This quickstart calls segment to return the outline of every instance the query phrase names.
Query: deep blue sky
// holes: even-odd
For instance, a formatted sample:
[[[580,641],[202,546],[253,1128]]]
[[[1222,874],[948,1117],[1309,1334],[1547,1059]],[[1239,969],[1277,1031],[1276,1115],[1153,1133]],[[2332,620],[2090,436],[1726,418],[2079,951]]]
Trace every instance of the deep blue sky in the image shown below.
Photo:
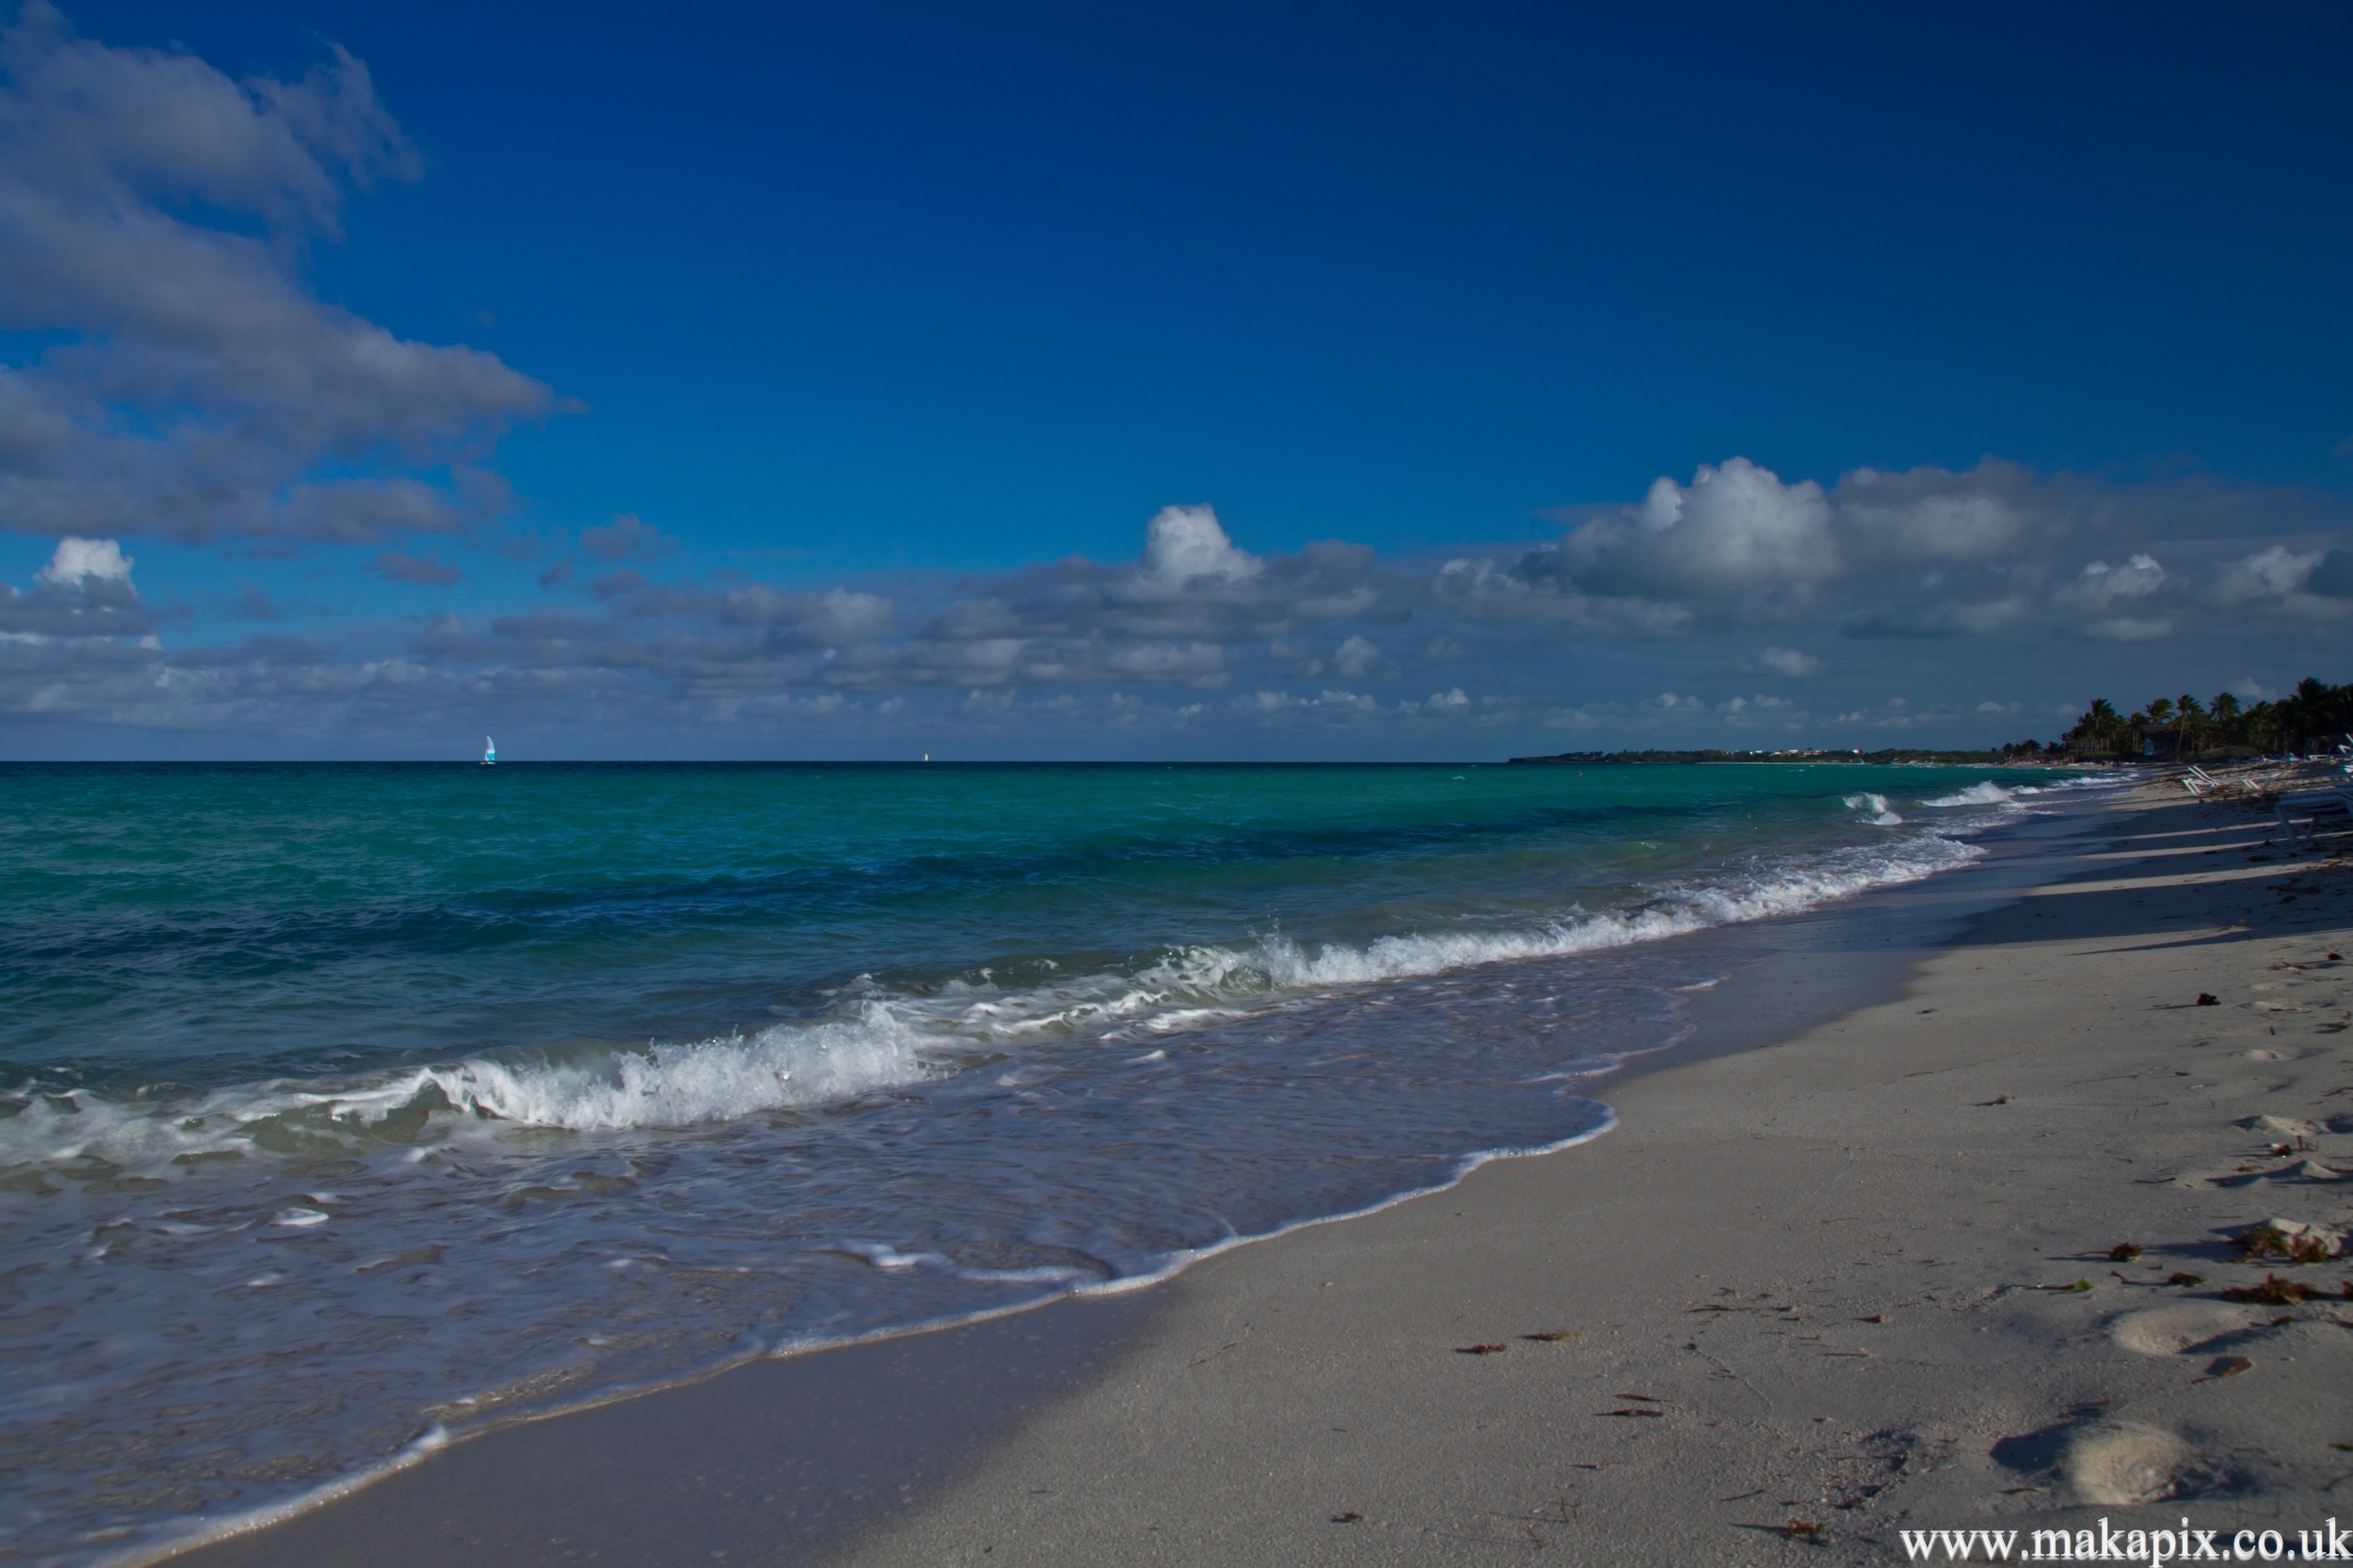
[[[2343,61],[2353,55],[2353,14],[2343,7],[1629,8],[1386,6],[633,8],[280,3],[198,7],[82,0],[65,12],[85,40],[188,51],[232,77],[299,77],[332,41],[360,57],[424,167],[349,198],[341,242],[315,238],[295,264],[321,298],[425,344],[473,344],[584,407],[508,434],[489,462],[521,497],[502,526],[554,538],[631,512],[677,540],[655,578],[734,568],[787,588],[905,584],[892,573],[1000,573],[1071,554],[1126,562],[1163,504],[1211,504],[1237,545],[1264,556],[1338,537],[1403,560],[1557,538],[1549,508],[1640,501],[1650,482],[1743,456],[1793,484],[1866,468],[1970,470],[1985,456],[2137,494],[2190,476],[2284,499],[2313,552],[2353,487],[2353,332]],[[527,611],[545,560],[505,561],[485,542],[424,541],[465,573],[458,584],[384,584],[332,548],[267,567],[125,535],[149,601],[176,587],[192,609],[163,642],[215,636],[204,603],[241,578],[335,611],[351,658],[389,647],[386,616]],[[55,534],[0,543],[0,577],[28,584]],[[1785,610],[1734,618],[1796,645],[1807,621]],[[2235,645],[2181,680],[2249,674]]]

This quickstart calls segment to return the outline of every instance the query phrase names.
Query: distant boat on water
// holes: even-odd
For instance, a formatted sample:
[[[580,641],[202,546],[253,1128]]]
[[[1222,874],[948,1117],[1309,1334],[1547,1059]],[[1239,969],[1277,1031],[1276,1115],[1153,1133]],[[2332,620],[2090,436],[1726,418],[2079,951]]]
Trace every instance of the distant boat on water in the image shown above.
[[[489,737],[486,735],[486,747],[482,760],[482,766],[493,766],[496,762],[496,754],[494,741]]]

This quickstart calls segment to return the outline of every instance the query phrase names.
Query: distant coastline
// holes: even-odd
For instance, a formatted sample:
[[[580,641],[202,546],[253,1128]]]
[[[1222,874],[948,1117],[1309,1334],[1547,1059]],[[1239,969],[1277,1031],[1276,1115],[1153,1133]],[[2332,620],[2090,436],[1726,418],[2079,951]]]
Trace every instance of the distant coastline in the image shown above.
[[[1591,751],[1509,758],[1508,764],[1622,765],[1699,763],[1846,763],[1890,764],[1915,763],[2013,766],[2062,765],[2057,755],[2048,759],[1997,749],[1950,750],[1917,748],[1883,748],[1876,751],[1809,749],[1765,751],[1642,749],[1609,752]]]

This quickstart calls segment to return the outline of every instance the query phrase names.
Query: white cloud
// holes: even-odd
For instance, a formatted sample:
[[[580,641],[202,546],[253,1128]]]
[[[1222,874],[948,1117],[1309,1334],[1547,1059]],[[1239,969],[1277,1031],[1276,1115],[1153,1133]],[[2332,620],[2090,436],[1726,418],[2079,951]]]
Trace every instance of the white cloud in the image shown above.
[[[2113,567],[2098,559],[2083,568],[2073,590],[2077,601],[2097,609],[2106,609],[2119,601],[2144,599],[2162,590],[2168,579],[2164,568],[2152,555],[2142,552],[2132,555],[2123,565]]]
[[[374,542],[418,530],[448,531],[504,504],[504,485],[470,467],[511,423],[552,411],[552,392],[484,351],[408,342],[309,293],[296,269],[306,243],[338,238],[345,191],[420,175],[422,162],[376,96],[365,66],[339,49],[299,79],[236,82],[188,54],[111,48],[75,37],[48,0],[28,0],[0,38],[0,328],[59,339],[27,365],[0,366],[0,527],[81,536],[135,533],[198,541],[226,534]],[[391,472],[351,472],[360,458]]]
[[[1234,547],[1211,507],[1205,505],[1169,505],[1154,516],[1147,525],[1147,541],[1135,586],[1171,594],[1246,582],[1258,576],[1265,568],[1262,560]]]
[[[2214,539],[2343,516],[2344,507],[2296,492],[2242,490],[2201,480],[2121,486],[2069,475],[2042,476],[1990,457],[1969,471],[1854,469],[1828,489],[1737,457],[1699,468],[1689,486],[1661,476],[1635,505],[1556,511],[1567,532],[1508,564],[1468,556],[1446,562],[1431,584],[1432,599],[1475,619],[1561,622],[1596,635],[1679,635],[1719,627],[1841,616],[1841,633],[1862,638],[1976,637],[2045,629],[2094,639],[2129,640],[2174,634],[2199,605],[2313,619],[2353,612],[2353,551],[2320,555],[2277,543],[2222,569],[2203,599],[2156,561],[2155,542],[2179,538],[2198,560]]]
[[[50,563],[37,574],[37,583],[64,587],[78,584],[90,578],[128,583],[135,560],[124,555],[117,540],[86,538],[69,536],[58,539]]]
[[[1861,467],[1841,478],[1833,498],[1842,523],[1841,532],[1849,558],[1906,565],[1930,561],[1969,562],[1994,560],[2013,552],[2025,540],[2027,522],[2023,504],[2031,488],[2031,477],[2016,466],[1990,461],[1964,474],[1929,468],[1890,474]]]
[[[2303,601],[2333,615],[2321,529],[2221,546],[2211,533],[2185,532],[2172,544],[2086,544],[2098,531],[2058,518],[2036,482],[2001,470],[1999,505],[1964,506],[1977,475],[1854,477],[1817,496],[1755,467],[1728,464],[1689,487],[1671,485],[1601,520],[1660,541],[1685,529],[1747,527],[1760,508],[1826,506],[1842,577],[1708,600],[1586,592],[1555,544],[1508,566],[1477,554],[1411,568],[1339,542],[1260,554],[1242,548],[1208,506],[1165,508],[1144,522],[1137,555],[1118,562],[1068,558],[979,577],[896,574],[890,598],[855,585],[800,587],[724,572],[663,578],[664,536],[627,517],[592,531],[564,558],[584,568],[524,609],[368,624],[339,605],[336,628],[355,655],[285,636],[166,650],[152,640],[190,607],[143,601],[120,542],[105,536],[68,535],[24,592],[0,583],[0,711],[52,719],[262,733],[343,725],[370,737],[419,732],[456,716],[566,716],[593,734],[716,725],[930,725],[924,735],[1046,733],[1185,723],[1206,747],[1218,728],[1330,738],[1335,750],[1433,729],[1439,714],[1488,728],[1558,726],[1632,742],[1719,723],[1792,730],[1834,722],[1769,694],[1688,696],[1680,684],[1723,665],[1790,680],[1925,680],[1931,707],[1849,708],[1843,722],[1927,731],[2009,722],[1977,700],[2005,671],[2026,681],[2052,664],[2110,684],[2142,657],[2079,648],[2055,661],[2016,640],[2057,632],[2109,644],[2215,628],[2310,641]],[[2009,650],[1960,659],[1888,648],[1833,668],[1792,635],[1754,650],[1739,620],[1787,611],[1800,585],[1851,635],[2013,637]],[[196,596],[209,617],[310,619],[319,589],[285,583],[234,600],[214,590]],[[1400,678],[1393,648],[1465,662],[1446,674],[1464,684],[1394,701],[1356,688]],[[1590,638],[1697,635],[1714,640],[1686,654],[1563,647],[1564,632]],[[379,570],[427,584],[454,574],[462,556],[384,550]],[[1205,704],[1173,697],[1223,688],[1251,695]],[[2020,685],[2036,714],[2057,696],[2081,696]],[[1590,698],[1574,707],[1547,707],[1563,683]],[[408,639],[406,657],[380,658],[388,633]],[[2005,537],[2023,554],[1976,560]],[[2034,525],[2007,535],[2011,513]]]
[[[1350,680],[1362,680],[1380,661],[1381,655],[1378,647],[1360,634],[1351,634],[1339,647],[1332,657],[1330,667],[1337,675]]]
[[[2071,629],[2090,639],[2116,641],[2146,641],[2169,636],[2174,628],[2170,616],[2150,613],[2147,601],[2167,591],[2171,582],[2158,560],[2145,552],[2136,552],[2119,567],[2098,559],[2087,565],[2073,583],[2054,597],[2054,603],[2063,611],[2073,612],[2076,616]]]
[[[1827,666],[1821,659],[1799,650],[1769,646],[1757,655],[1756,663],[1763,669],[1790,678],[1802,678],[1818,674]]]
[[[59,539],[47,565],[36,573],[28,593],[0,581],[0,638],[19,644],[73,643],[94,639],[134,639],[151,636],[163,618],[142,600],[130,577],[135,561],[123,553],[116,540],[68,536]],[[5,695],[0,695],[0,708],[7,705]]]
[[[1841,564],[1831,507],[1819,486],[1810,481],[1786,486],[1773,472],[1738,456],[1719,467],[1702,464],[1688,488],[1664,476],[1655,481],[1642,503],[1625,508],[1618,519],[1595,519],[1572,531],[1560,546],[1560,570],[1585,591],[1604,597],[1653,599],[1720,599],[1819,583],[1839,575]]]
[[[2298,551],[2278,544],[2222,565],[2216,576],[2213,598],[2218,606],[2230,613],[2329,620],[2353,612],[2353,595],[2337,592],[2331,564],[2341,561],[2344,552]]]

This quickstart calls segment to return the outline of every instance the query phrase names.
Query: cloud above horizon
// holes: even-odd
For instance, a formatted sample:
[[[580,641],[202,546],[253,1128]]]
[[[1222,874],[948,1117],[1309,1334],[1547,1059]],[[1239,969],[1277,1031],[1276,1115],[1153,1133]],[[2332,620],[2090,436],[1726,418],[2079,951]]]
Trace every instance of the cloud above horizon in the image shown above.
[[[484,351],[412,342],[315,296],[298,274],[306,246],[338,239],[346,192],[420,177],[420,157],[376,95],[367,67],[338,47],[298,80],[232,79],[191,55],[112,48],[76,37],[48,0],[28,0],[0,38],[0,330],[56,339],[24,362],[0,364],[0,527],[23,533],[204,540],[233,536],[368,544],[457,531],[497,516],[507,504],[504,483],[478,464],[510,425],[554,411],[552,391]]]
[[[1845,638],[1964,637],[2024,630],[2089,639],[2135,641],[2169,636],[2180,624],[2220,616],[2335,619],[2353,614],[2353,583],[2320,569],[2328,552],[2274,544],[2233,559],[2251,523],[2268,533],[2341,527],[2343,512],[2303,495],[2242,491],[2204,480],[2125,486],[2070,475],[2043,476],[1993,457],[1963,472],[1927,468],[1894,473],[1857,468],[1828,489],[1809,479],[1787,484],[1771,471],[1737,456],[1720,465],[1701,464],[1688,486],[1662,475],[1637,504],[1557,512],[1568,532],[1508,563],[1458,556],[1440,570],[1436,590],[1473,618],[1550,618],[1598,633],[1682,634],[1698,628],[1833,621]],[[2186,569],[2169,570],[2153,552],[2162,548]]]
[[[824,738],[838,751],[916,732],[1016,745],[1023,735],[1074,744],[1279,746],[1285,736],[1432,749],[1681,737],[1685,744],[1766,744],[2055,730],[2068,706],[2152,666],[2145,652],[2103,665],[2099,647],[2178,647],[2246,689],[2257,664],[2324,657],[2353,601],[2327,502],[2192,483],[2148,487],[2040,476],[1992,460],[1967,472],[1857,471],[1826,488],[1737,458],[1701,467],[1689,487],[1662,477],[1639,503],[1561,514],[1562,534],[1508,556],[1393,557],[1337,540],[1259,554],[1238,543],[1210,505],[1169,505],[1149,520],[1134,559],[1064,558],[994,574],[897,573],[891,583],[792,586],[725,569],[657,575],[680,542],[630,515],[582,535],[584,578],[541,575],[540,603],[374,624],[379,646],[364,654],[295,635],[169,647],[162,633],[192,612],[142,600],[118,540],[69,536],[25,590],[0,584],[0,710],[54,727],[391,737],[534,723],[585,735],[693,737],[721,750]],[[461,569],[439,555],[377,551],[363,571],[430,592],[454,586]],[[223,620],[278,619],[280,604],[244,579]],[[1663,698],[1643,670],[1664,656],[1685,671]],[[2289,525],[2284,537],[2249,537],[2250,516]],[[1981,649],[1959,664],[1933,648],[1957,639]],[[1880,643],[1870,659],[1838,657],[1857,637]],[[1629,674],[1609,649],[1652,649]]]
[[[0,582],[0,746],[19,755],[144,747],[422,752],[485,728],[574,753],[924,750],[919,737],[1006,752],[1445,753],[1631,741],[1737,744],[2047,732],[2094,691],[2335,676],[2353,600],[2353,514],[2341,497],[2208,478],[2045,473],[2006,460],[1790,478],[1741,454],[1652,480],[1640,493],[1499,524],[1528,538],[1406,553],[1332,537],[1262,549],[1282,522],[1181,501],[1144,518],[1132,557],[1036,559],[983,574],[920,568],[796,580],[743,569],[808,542],[663,518],[661,504],[599,497],[600,522],[521,511],[493,457],[506,432],[561,410],[552,387],[480,349],[411,341],[319,296],[303,274],[310,248],[340,240],[346,204],[379,183],[419,180],[424,164],[360,59],[332,45],[298,78],[232,77],[187,52],[110,47],[76,36],[49,0],[27,0],[0,37],[0,532],[19,582]],[[196,550],[234,553],[242,570],[207,576]]]

